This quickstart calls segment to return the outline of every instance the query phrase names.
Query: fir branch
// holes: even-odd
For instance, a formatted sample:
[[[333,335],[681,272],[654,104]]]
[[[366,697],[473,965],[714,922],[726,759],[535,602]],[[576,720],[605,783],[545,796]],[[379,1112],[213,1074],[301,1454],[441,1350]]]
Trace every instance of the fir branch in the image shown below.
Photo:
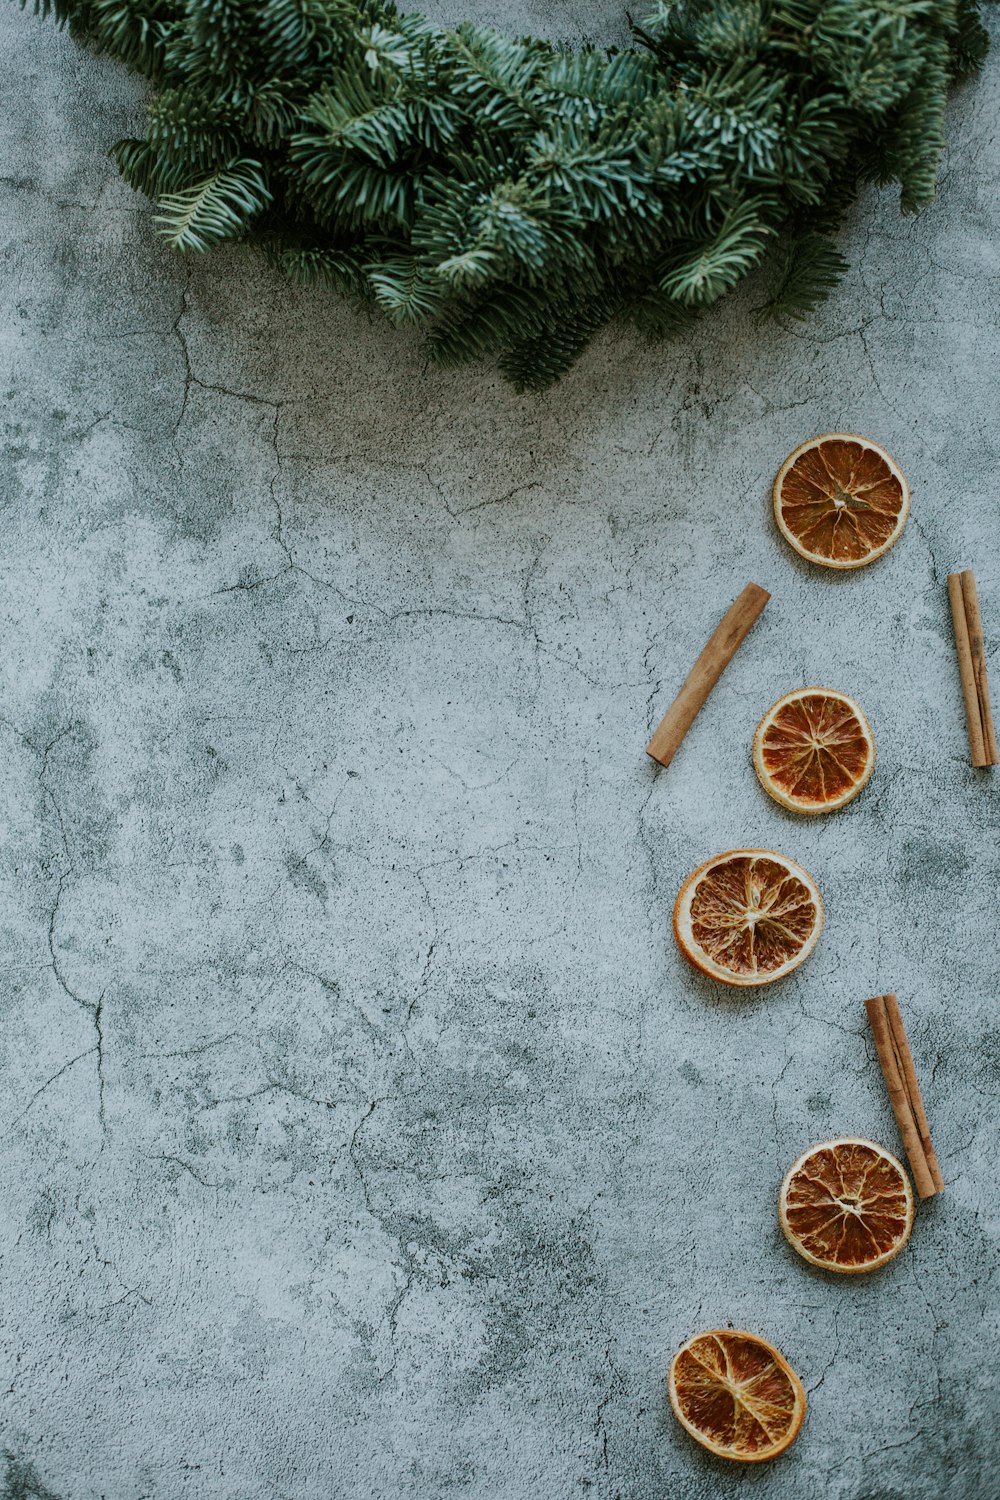
[[[916,210],[931,199],[944,142],[944,104],[953,79],[980,66],[986,45],[974,0],[662,0],[629,51],[568,50],[468,24],[452,30],[397,12],[390,0],[32,0],[37,10],[148,77],[155,88],[146,140],[120,141],[112,153],[128,183],[159,201],[156,228],[180,251],[204,250],[228,238],[255,239],[290,276],[336,289],[399,323],[427,329],[431,356],[446,364],[493,357],[518,387],[531,390],[559,378],[604,323],[622,317],[653,336],[671,336],[742,281],[773,247],[779,249],[766,317],[801,318],[832,290],[845,265],[829,238],[866,180],[898,182],[903,210]]]
[[[981,21],[975,0],[957,0],[954,29],[948,39],[954,72],[961,77],[978,71],[985,60],[989,46],[989,37]]]
[[[498,360],[501,373],[520,391],[541,390],[553,384],[570,369],[598,330],[607,324],[619,309],[620,299],[613,296],[601,296],[577,305],[556,304],[552,309],[547,325],[540,331],[514,341]]]
[[[358,250],[319,248],[291,248],[269,245],[267,249],[268,258],[275,267],[292,280],[309,287],[319,287],[336,292],[357,304],[366,304],[373,299],[362,253]]]
[[[428,338],[429,351],[435,362],[447,367],[502,354],[524,340],[540,336],[545,329],[548,303],[544,295],[530,289],[505,286],[478,300],[464,299],[452,301]]]
[[[949,78],[947,46],[943,39],[937,39],[928,50],[929,54],[914,89],[906,96],[895,112],[893,136],[880,171],[882,182],[898,181],[900,185],[900,201],[903,212],[913,213],[927,206],[933,199],[936,187],[939,163],[945,147],[944,124]]]
[[[677,301],[659,288],[654,287],[633,298],[625,308],[626,317],[641,332],[654,340],[669,340],[685,333],[695,322],[699,312],[698,308]]]
[[[171,88],[163,91],[149,107],[149,144],[159,159],[185,165],[189,173],[215,168],[233,159],[239,148],[236,112],[229,106],[183,89]]]
[[[780,265],[778,280],[768,301],[756,310],[761,316],[776,322],[804,319],[820,303],[828,298],[848,269],[848,263],[828,238],[817,233],[806,233],[788,243]]]
[[[192,186],[177,192],[161,195],[158,205],[160,211],[153,220],[172,248],[180,252],[203,251],[224,239],[232,237],[244,228],[248,220],[261,211],[271,196],[263,180],[259,163],[249,159],[240,159]]]
[[[683,242],[664,265],[658,286],[668,296],[688,306],[705,306],[711,304],[734,286],[758,263],[765,251],[765,236],[771,232],[761,217],[758,204],[752,200],[732,207],[725,214],[716,232],[709,237]]]
[[[111,53],[127,66],[159,82],[166,72],[166,46],[176,27],[176,5],[170,0],[95,0],[78,6],[70,0],[57,0],[60,17],[68,19],[72,28],[77,20],[86,35],[91,35],[100,48]]]
[[[417,324],[431,317],[440,310],[445,294],[444,286],[416,258],[400,256],[380,261],[366,268],[369,283],[372,287],[376,304],[396,325]]]
[[[161,159],[149,140],[127,138],[116,143],[109,153],[129,186],[153,199],[164,193],[170,193],[181,190],[189,176],[189,169],[185,160],[177,161],[170,158]]]

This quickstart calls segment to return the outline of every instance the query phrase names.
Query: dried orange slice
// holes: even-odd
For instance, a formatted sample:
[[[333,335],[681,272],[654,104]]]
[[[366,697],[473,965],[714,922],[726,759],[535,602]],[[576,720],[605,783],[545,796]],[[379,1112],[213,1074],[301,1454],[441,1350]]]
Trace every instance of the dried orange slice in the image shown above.
[[[806,1395],[800,1379],[775,1347],[760,1337],[743,1331],[711,1330],[691,1337],[674,1356],[669,1370],[668,1389],[673,1411],[684,1428],[702,1445],[718,1456],[744,1462],[760,1462],[773,1458],[788,1448],[800,1431],[806,1408]]]
[[[840,569],[859,568],[884,554],[902,533],[909,511],[910,497],[907,482],[895,461],[877,444],[852,434],[830,433],[810,440],[797,448],[782,465],[773,486],[774,514],[782,534],[801,556],[819,565]]]
[[[793,1164],[782,1183],[779,1200],[779,1219],[785,1236],[796,1251],[814,1265],[844,1273],[859,1273],[877,1268],[896,1255],[907,1242],[913,1225],[914,1199],[908,1176],[899,1161],[883,1148],[864,1139],[844,1138],[813,1146]]]
[[[674,907],[673,928],[677,945],[687,960],[707,976],[733,986],[754,986],[773,982],[798,967],[813,950],[823,926],[822,901],[814,880],[802,867],[782,854],[760,849],[739,849],[718,855],[695,870],[682,885]]]
[[[787,809],[810,814],[826,813],[848,804],[867,784],[875,764],[875,747],[869,722],[858,704],[840,692],[813,687],[795,690],[772,705],[759,724],[753,740],[753,761],[759,780],[768,794]]]

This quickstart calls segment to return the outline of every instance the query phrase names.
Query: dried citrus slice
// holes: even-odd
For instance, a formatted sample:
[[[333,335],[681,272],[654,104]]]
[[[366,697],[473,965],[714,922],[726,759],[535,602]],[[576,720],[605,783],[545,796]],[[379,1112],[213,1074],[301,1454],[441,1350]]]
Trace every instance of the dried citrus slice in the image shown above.
[[[702,1445],[718,1456],[744,1462],[759,1462],[771,1459],[787,1449],[799,1432],[806,1411],[806,1396],[800,1379],[774,1346],[752,1333],[730,1330],[709,1330],[690,1338],[675,1355],[670,1367],[668,1383],[670,1403],[680,1423]]]
[[[803,962],[815,946],[823,925],[822,901],[814,880],[802,867],[782,854],[760,849],[739,849],[718,855],[695,870],[683,884],[673,909],[674,938],[683,954],[701,973],[733,986],[765,985],[782,977]]]
[[[783,1232],[795,1250],[814,1265],[846,1274],[873,1270],[898,1254],[910,1236],[915,1205],[909,1178],[899,1161],[883,1148],[864,1139],[844,1138],[813,1146],[792,1165],[782,1184],[779,1201],[779,1218]]]
[[[769,795],[788,809],[810,814],[832,811],[850,802],[864,788],[874,768],[875,748],[870,725],[858,704],[840,692],[813,687],[795,690],[772,705],[759,724],[753,740],[753,759],[758,778]]]
[[[773,487],[774,513],[781,532],[800,555],[817,564],[838,569],[861,567],[884,554],[900,536],[909,513],[910,497],[906,479],[892,457],[874,442],[851,434],[831,433],[809,440],[794,451],[780,468]]]

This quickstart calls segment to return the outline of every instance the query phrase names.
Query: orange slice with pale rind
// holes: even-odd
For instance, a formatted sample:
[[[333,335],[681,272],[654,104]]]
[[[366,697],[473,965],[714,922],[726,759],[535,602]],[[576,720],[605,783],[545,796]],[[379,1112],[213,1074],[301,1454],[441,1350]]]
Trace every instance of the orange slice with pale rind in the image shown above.
[[[786,1450],[798,1434],[806,1411],[806,1395],[799,1377],[775,1347],[761,1337],[741,1330],[713,1330],[697,1334],[685,1343],[671,1361],[668,1382],[669,1401],[679,1422],[697,1442],[720,1457],[747,1463],[767,1461]]]
[[[759,724],[753,740],[753,762],[759,781],[772,798],[786,808],[810,815],[836,810],[853,800],[869,781],[875,762],[875,746],[870,725],[859,705],[846,695],[829,689],[812,687],[795,690],[773,704]]]
[[[860,1138],[843,1138],[814,1145],[795,1162],[786,1175],[779,1194],[779,1218],[783,1233],[795,1250],[813,1265],[842,1273],[855,1274],[876,1269],[898,1254],[909,1238],[914,1218],[914,1198],[908,1175],[899,1161],[881,1146]]]
[[[714,857],[695,870],[682,885],[674,907],[673,930],[679,949],[692,965],[711,978],[732,986],[758,986],[776,981],[799,966],[814,949],[823,925],[823,904],[815,881],[801,866],[784,855],[765,849],[736,849]]]
[[[792,547],[807,560],[834,569],[850,569],[863,566],[883,555],[901,535],[909,512],[910,496],[907,481],[895,461],[877,444],[851,433],[828,433],[800,445],[781,466],[773,486],[773,506],[778,527]]]

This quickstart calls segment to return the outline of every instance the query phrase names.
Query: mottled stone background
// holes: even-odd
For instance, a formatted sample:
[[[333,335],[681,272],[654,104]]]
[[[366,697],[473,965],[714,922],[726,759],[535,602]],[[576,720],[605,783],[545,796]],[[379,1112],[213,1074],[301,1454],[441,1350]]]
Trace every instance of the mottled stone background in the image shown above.
[[[1000,686],[998,65],[955,98],[939,201],[916,221],[873,191],[843,238],[855,270],[818,319],[788,332],[755,328],[756,287],[672,348],[609,333],[554,393],[521,400],[489,373],[428,370],[416,342],[276,279],[239,248],[188,264],[168,255],[104,153],[140,121],[141,82],[8,5],[0,10],[3,278],[3,1178],[2,1442],[9,1450],[4,1500],[447,1500],[727,1500],[992,1500],[997,1494],[997,776],[969,769],[944,584],[949,568],[975,564]],[[949,1190],[921,1211],[908,1251],[880,1275],[843,1282],[812,1271],[789,1252],[776,1225],[776,1184],[808,1143],[841,1132],[897,1141],[862,1012],[863,997],[890,988],[902,996]],[[693,974],[673,949],[668,914],[680,879],[705,856],[743,842],[780,847],[814,871],[828,904],[827,931],[809,964],[774,990],[732,996]],[[913,518],[895,551],[860,576],[829,577],[797,561],[772,529],[767,495],[778,462],[805,436],[839,427],[867,432],[896,453],[913,482]],[[797,1446],[770,1469],[736,1471],[698,1452],[665,1410],[664,1371],[676,1344],[700,1326],[730,1322],[770,1335],[803,1374],[811,1409]],[[831,820],[797,821],[760,793],[748,757],[753,725],[776,695],[815,680],[856,693],[874,721],[879,765],[864,798]],[[668,772],[655,775],[642,746],[710,627],[749,577],[774,599]],[[449,2],[449,10],[564,37],[624,35],[618,5]]]

